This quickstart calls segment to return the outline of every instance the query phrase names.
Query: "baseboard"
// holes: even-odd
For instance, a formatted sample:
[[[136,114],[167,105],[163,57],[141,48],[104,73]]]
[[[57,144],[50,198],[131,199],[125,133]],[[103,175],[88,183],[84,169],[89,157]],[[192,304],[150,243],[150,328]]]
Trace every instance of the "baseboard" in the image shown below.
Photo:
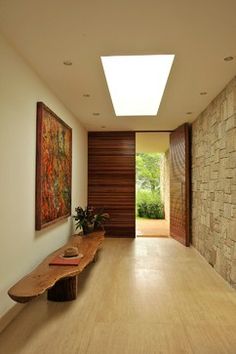
[[[1,317],[0,318],[0,333],[4,330],[23,309],[26,305],[27,304],[21,304],[17,303]]]

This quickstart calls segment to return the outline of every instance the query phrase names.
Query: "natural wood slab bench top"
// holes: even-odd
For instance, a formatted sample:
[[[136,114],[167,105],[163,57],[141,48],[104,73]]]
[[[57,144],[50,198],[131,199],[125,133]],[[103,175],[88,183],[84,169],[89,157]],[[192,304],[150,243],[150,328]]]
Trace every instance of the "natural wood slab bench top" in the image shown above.
[[[73,235],[67,244],[51,254],[36,268],[29,274],[23,278],[8,291],[9,296],[16,302],[25,303],[42,294],[48,289],[52,287],[59,280],[63,278],[70,277],[80,274],[87,265],[92,262],[98,250],[104,239],[104,231],[97,231],[99,232],[94,232],[84,237]],[[84,256],[81,260],[78,266],[65,266],[49,265],[50,261],[56,256],[64,253],[64,249],[75,245]]]

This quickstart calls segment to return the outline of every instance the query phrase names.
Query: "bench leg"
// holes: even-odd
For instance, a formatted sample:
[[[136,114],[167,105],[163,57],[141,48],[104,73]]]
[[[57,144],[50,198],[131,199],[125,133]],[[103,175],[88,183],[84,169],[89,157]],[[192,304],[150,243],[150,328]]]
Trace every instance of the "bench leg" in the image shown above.
[[[52,301],[56,301],[60,302],[65,301],[70,301],[76,299],[77,295],[78,283],[78,276],[73,276],[75,277],[68,277],[57,281],[53,287],[47,291],[47,296],[48,300]]]
[[[95,263],[97,262],[98,258],[98,252],[95,253],[97,254],[95,254],[92,262]]]

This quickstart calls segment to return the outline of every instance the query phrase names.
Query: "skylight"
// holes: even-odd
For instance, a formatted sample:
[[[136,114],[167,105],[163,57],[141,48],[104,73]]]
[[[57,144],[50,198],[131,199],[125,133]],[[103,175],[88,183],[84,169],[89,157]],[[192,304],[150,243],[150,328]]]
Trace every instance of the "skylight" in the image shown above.
[[[102,56],[101,59],[109,90],[116,116],[153,116],[157,114],[173,62],[174,58],[174,55],[130,55],[126,56]]]

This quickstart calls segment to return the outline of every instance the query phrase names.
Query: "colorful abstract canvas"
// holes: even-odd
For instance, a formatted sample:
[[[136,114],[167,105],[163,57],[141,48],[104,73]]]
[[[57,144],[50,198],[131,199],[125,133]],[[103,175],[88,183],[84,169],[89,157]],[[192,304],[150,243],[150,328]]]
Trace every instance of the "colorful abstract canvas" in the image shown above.
[[[37,102],[37,141],[36,164],[36,230],[39,230],[71,215],[71,179],[72,157],[72,129],[45,105],[41,102]]]

